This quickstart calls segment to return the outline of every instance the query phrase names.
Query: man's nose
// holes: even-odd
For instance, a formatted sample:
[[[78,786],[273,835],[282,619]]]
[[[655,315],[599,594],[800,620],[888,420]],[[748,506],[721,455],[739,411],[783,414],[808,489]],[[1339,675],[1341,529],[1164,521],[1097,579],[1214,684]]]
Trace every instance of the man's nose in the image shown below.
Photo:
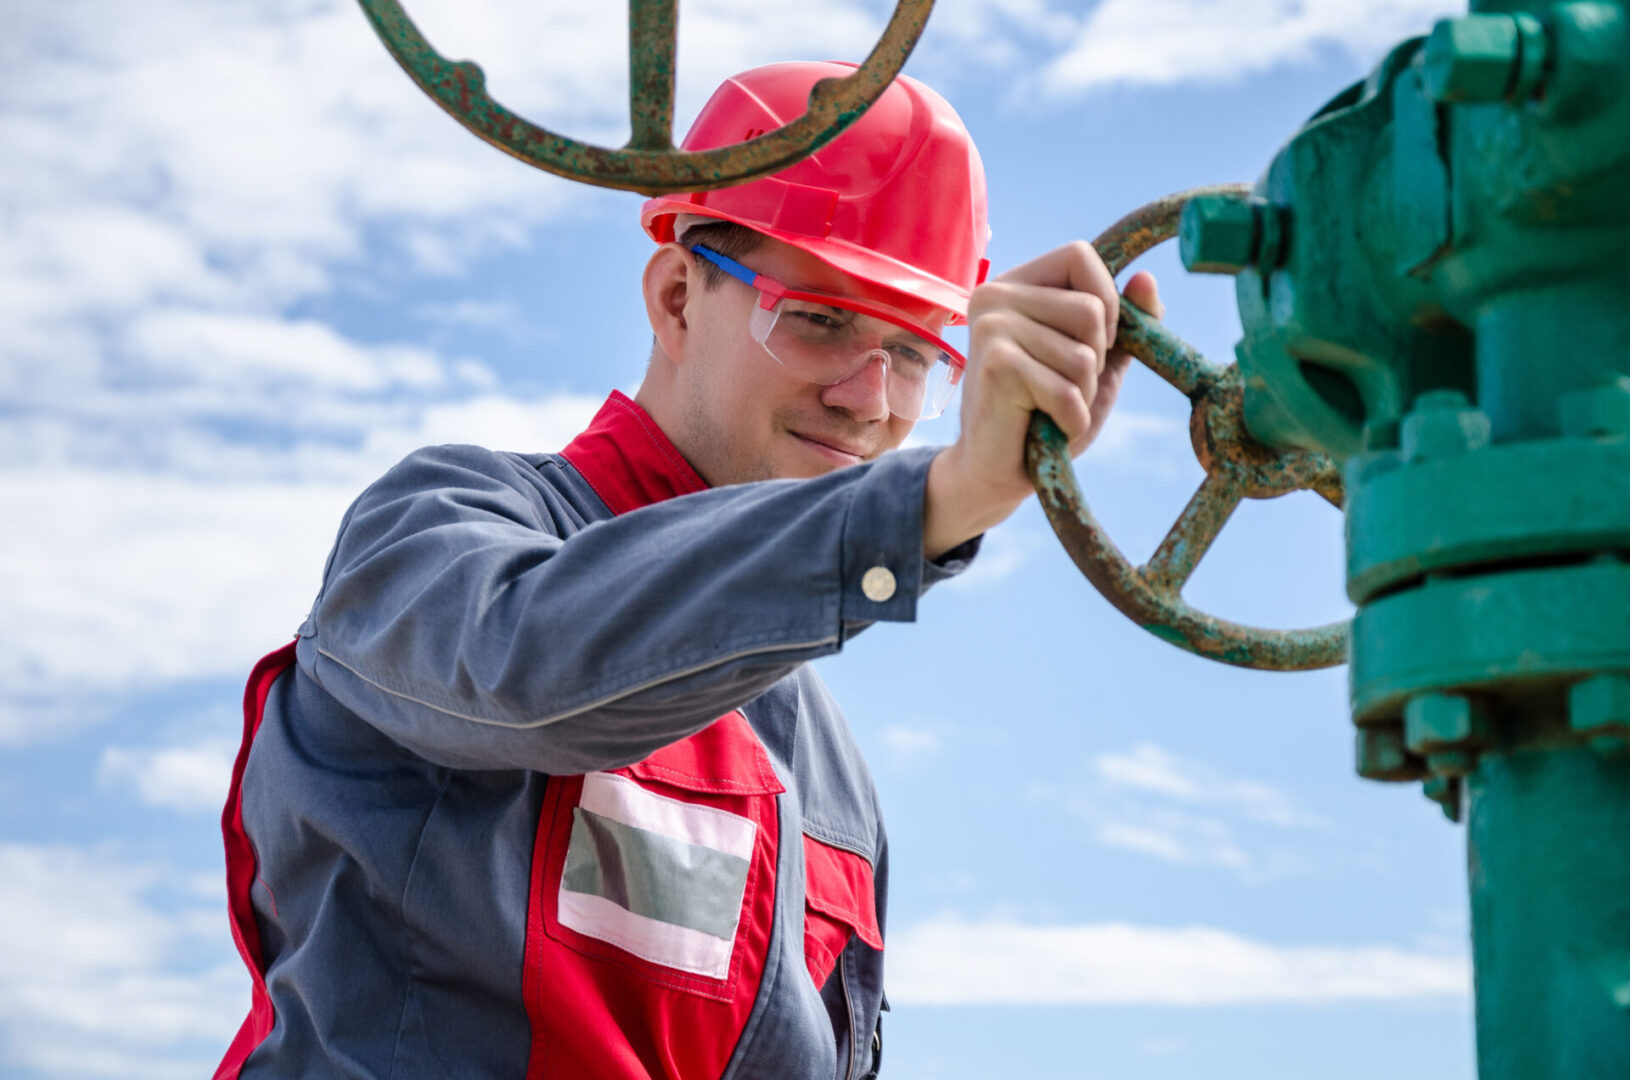
[[[850,412],[858,420],[869,421],[886,420],[890,414],[887,396],[888,372],[888,354],[882,350],[873,350],[857,369],[841,381],[825,387],[821,397],[823,404]]]

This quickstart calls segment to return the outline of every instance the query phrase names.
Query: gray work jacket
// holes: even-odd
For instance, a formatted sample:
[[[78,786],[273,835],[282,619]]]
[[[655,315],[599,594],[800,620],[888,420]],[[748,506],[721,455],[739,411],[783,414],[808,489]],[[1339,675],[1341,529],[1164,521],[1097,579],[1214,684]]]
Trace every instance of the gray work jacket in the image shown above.
[[[276,1018],[249,1051],[240,1076],[410,1078],[865,1077],[877,1067],[887,866],[885,836],[871,779],[841,713],[806,661],[832,653],[874,620],[912,621],[922,591],[966,566],[976,542],[933,564],[921,556],[922,495],[932,449],[905,450],[819,478],[707,488],[642,409],[614,394],[590,428],[559,455],[516,455],[457,445],[417,451],[369,488],[347,512],[290,668],[274,682],[245,746],[240,819],[255,859],[247,899],[259,939],[252,960]]]

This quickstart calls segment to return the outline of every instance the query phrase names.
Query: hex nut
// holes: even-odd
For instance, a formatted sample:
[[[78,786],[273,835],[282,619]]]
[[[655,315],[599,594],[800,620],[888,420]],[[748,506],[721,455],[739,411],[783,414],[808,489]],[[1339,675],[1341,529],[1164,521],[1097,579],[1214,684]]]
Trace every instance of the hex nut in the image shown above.
[[[1573,437],[1607,438],[1630,435],[1630,377],[1621,376],[1606,385],[1567,393],[1560,400],[1560,420],[1564,434]]]
[[[1356,770],[1362,778],[1379,781],[1411,781],[1425,778],[1429,773],[1420,759],[1408,753],[1401,726],[1389,725],[1364,725],[1357,730],[1355,742]]]
[[[1516,77],[1521,51],[1521,39],[1516,21],[1508,14],[1480,14],[1438,21],[1430,33],[1422,53],[1422,79],[1427,95],[1439,103],[1496,103],[1505,99]]]
[[[1412,411],[1403,418],[1400,437],[1401,451],[1405,460],[1410,462],[1440,459],[1459,455],[1488,446],[1492,426],[1489,417],[1471,404],[1463,394],[1450,390],[1435,390],[1419,394]]]
[[[1595,676],[1577,683],[1570,688],[1568,698],[1568,716],[1570,728],[1578,734],[1594,738],[1630,736],[1630,675],[1609,673]]]
[[[1487,708],[1481,700],[1458,694],[1426,693],[1410,699],[1404,707],[1404,728],[1406,745],[1411,752],[1422,755],[1474,749],[1481,743],[1488,730]]]
[[[1198,273],[1236,274],[1250,267],[1255,260],[1261,233],[1258,208],[1247,198],[1231,195],[1210,194],[1197,196],[1188,203],[1181,216],[1179,230],[1180,254],[1186,269]]]

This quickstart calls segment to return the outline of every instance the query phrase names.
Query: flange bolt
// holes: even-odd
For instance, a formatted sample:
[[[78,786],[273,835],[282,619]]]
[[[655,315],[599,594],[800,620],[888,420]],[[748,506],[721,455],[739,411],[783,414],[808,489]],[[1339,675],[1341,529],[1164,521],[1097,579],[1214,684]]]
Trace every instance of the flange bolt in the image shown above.
[[[1630,674],[1606,673],[1583,680],[1570,688],[1568,702],[1569,723],[1572,730],[1601,752],[1616,753],[1623,751],[1630,736]]]
[[[1424,779],[1430,773],[1422,760],[1407,751],[1401,726],[1384,726],[1368,725],[1358,728],[1356,739],[1356,763],[1358,775],[1366,779],[1384,781],[1407,781]]]
[[[1408,462],[1442,459],[1480,449],[1489,445],[1491,426],[1489,416],[1472,406],[1464,394],[1453,390],[1432,390],[1421,393],[1416,399],[1412,409],[1402,420],[1400,436],[1402,456]]]

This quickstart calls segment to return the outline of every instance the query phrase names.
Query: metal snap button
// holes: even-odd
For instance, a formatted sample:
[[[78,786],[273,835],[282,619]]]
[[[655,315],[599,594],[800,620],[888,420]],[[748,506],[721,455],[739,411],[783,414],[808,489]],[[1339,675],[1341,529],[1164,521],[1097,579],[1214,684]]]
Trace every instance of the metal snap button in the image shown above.
[[[864,574],[861,585],[864,595],[873,602],[882,603],[892,598],[896,590],[896,578],[888,568],[881,566],[874,566]]]

